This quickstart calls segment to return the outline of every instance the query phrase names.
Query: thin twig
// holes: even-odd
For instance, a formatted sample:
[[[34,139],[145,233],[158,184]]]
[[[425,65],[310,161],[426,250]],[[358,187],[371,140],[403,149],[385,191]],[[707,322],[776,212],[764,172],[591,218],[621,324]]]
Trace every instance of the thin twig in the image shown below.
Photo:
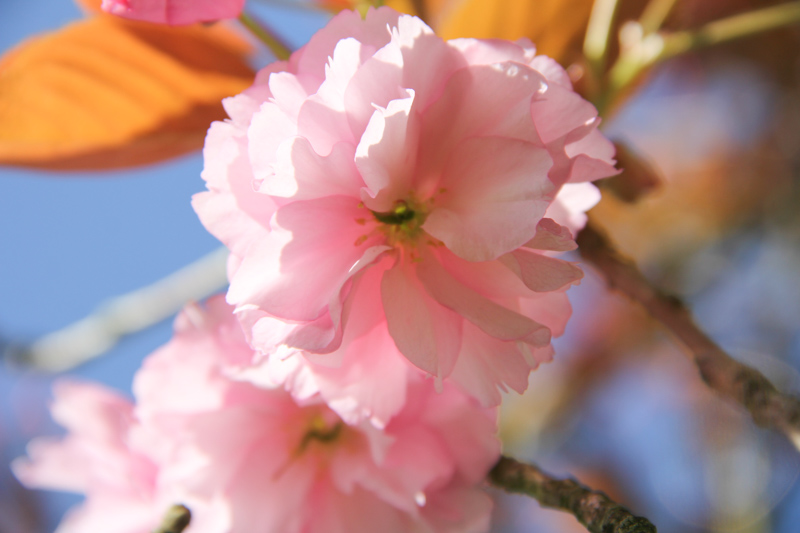
[[[776,429],[786,434],[795,446],[800,450],[800,399],[780,392],[771,382],[758,371],[735,360],[726,353],[697,326],[691,314],[682,301],[657,289],[646,279],[633,262],[616,251],[603,234],[588,225],[579,235],[577,240],[581,255],[598,269],[610,287],[618,290],[641,305],[679,339],[693,359],[703,380],[715,391],[742,404],[750,413],[754,421],[760,426]]]
[[[646,34],[658,31],[662,26],[664,22],[668,17],[678,0],[650,0],[640,18],[640,24],[644,33]]]
[[[609,90],[612,95],[621,91],[644,71],[655,64],[684,53],[758,34],[783,27],[800,23],[800,1],[795,1],[750,11],[711,22],[699,28],[669,33],[645,33],[637,44],[628,48],[618,59],[609,72],[610,85]],[[604,104],[612,99],[610,95],[603,95],[600,101]]]
[[[187,302],[200,300],[227,286],[226,263],[228,252],[226,248],[220,248],[157,282],[118,297],[101,306],[92,314],[55,332],[49,334],[12,354],[12,358],[23,364],[28,364],[47,371],[62,371],[79,365],[108,351],[125,335],[141,331],[171,316],[181,309]]]
[[[170,507],[160,525],[153,533],[182,533],[189,525],[191,521],[191,512],[187,507],[181,504],[177,504]]]
[[[636,516],[601,492],[587,487],[572,479],[561,480],[552,477],[533,465],[524,464],[508,457],[502,457],[489,474],[489,479],[492,484],[508,492],[525,494],[534,498],[543,506],[570,512],[592,533],[656,533],[656,527],[645,518]]]
[[[268,47],[277,60],[285,60],[289,58],[291,54],[291,49],[277,36],[273,30],[264,23],[246,12],[242,12],[239,17],[239,22],[252,33],[257,38]]]
[[[664,47],[658,58],[659,61],[690,51],[754,35],[782,27],[800,23],[800,2],[795,1],[743,13],[711,22],[700,28],[667,34],[664,38]]]
[[[604,71],[610,36],[619,0],[595,0],[592,9],[588,23],[583,48],[584,54],[596,77],[600,77]]]

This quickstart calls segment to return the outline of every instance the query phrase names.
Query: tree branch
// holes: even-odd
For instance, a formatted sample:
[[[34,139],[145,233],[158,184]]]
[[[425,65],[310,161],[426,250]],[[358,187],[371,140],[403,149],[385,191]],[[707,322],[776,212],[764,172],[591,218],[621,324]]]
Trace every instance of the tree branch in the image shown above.
[[[277,60],[287,60],[291,55],[291,50],[276,34],[272,29],[246,12],[242,12],[239,17],[240,23],[265,45],[266,45]]]
[[[92,314],[57,331],[47,334],[29,346],[9,349],[11,359],[19,363],[31,365],[45,371],[63,371],[84,363],[108,351],[124,336],[144,330],[175,314],[188,302],[202,299],[224,288],[227,284],[226,269],[227,249],[222,247],[157,282],[117,297],[102,305]]]
[[[640,18],[640,24],[644,33],[648,34],[659,30],[675,6],[677,0],[650,0]]]
[[[182,533],[189,525],[191,521],[191,512],[187,507],[181,504],[177,504],[170,507],[160,525],[153,533]]]
[[[598,269],[610,287],[618,290],[641,305],[678,338],[693,358],[703,380],[715,391],[742,404],[750,413],[754,421],[760,426],[776,429],[785,433],[796,447],[800,450],[800,399],[780,392],[771,382],[758,371],[735,360],[726,353],[696,325],[689,310],[678,298],[664,293],[650,284],[632,261],[622,256],[599,231],[588,225],[577,237],[580,254]]]
[[[570,512],[592,533],[656,533],[656,527],[645,518],[635,516],[626,509],[613,501],[603,493],[584,486],[573,479],[559,480],[548,475],[535,466],[521,463],[504,455],[489,473],[490,483],[508,492],[525,494],[534,498],[543,506]]]

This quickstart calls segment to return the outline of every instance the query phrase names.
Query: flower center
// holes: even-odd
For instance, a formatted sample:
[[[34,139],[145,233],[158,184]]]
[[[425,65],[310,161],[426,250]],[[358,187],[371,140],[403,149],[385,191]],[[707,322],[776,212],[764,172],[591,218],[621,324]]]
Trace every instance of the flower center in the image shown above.
[[[342,432],[343,428],[343,424],[341,420],[337,421],[333,426],[329,426],[327,422],[322,416],[318,414],[312,418],[309,429],[304,435],[296,451],[296,455],[302,454],[312,442],[319,442],[323,444],[327,444],[335,442]]]
[[[388,212],[376,212],[372,211],[373,216],[380,222],[385,224],[402,225],[414,219],[416,214],[416,213],[408,204],[405,200],[398,200],[394,209]]]
[[[339,418],[334,421],[326,419],[323,413],[318,412],[309,420],[306,430],[297,446],[291,453],[285,463],[273,473],[273,480],[277,480],[297,461],[308,452],[318,460],[324,461],[334,450],[331,445],[345,436],[345,425]],[[321,447],[313,451],[308,450],[315,442],[320,443]]]
[[[388,244],[392,245],[413,244],[423,232],[422,226],[426,219],[429,206],[412,200],[398,200],[390,211],[382,212],[371,211],[374,219],[380,223],[379,228],[381,232],[385,234]]]

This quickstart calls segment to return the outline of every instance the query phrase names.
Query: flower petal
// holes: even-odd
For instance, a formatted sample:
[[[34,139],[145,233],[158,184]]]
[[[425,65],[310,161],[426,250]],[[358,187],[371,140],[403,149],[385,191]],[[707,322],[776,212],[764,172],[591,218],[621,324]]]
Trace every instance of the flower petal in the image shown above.
[[[381,294],[389,332],[398,348],[414,365],[432,375],[442,378],[450,373],[460,350],[462,319],[458,314],[442,306],[431,298],[420,284],[409,266],[402,262],[384,274],[381,284]]]
[[[581,127],[594,120],[597,116],[597,110],[593,105],[571,90],[558,84],[549,84],[547,88],[532,104],[532,112],[537,130],[543,141],[548,144],[566,136]]]
[[[438,99],[429,106],[425,112],[420,149],[420,165],[423,172],[433,174],[441,173],[447,158],[456,145],[466,138],[484,135],[495,135],[506,136],[495,127],[499,124],[509,120],[511,110],[525,109],[525,114],[530,115],[529,105],[541,88],[547,85],[541,74],[523,65],[510,62],[465,67],[453,73]],[[529,128],[522,140],[538,143],[539,139],[535,129]]]
[[[455,280],[441,265],[435,257],[428,256],[418,263],[416,269],[419,280],[429,295],[442,305],[454,311],[477,326],[489,336],[502,340],[520,340],[537,345],[546,345],[550,340],[550,333],[548,329],[524,316],[494,302]]]
[[[386,109],[376,109],[368,125],[356,150],[355,163],[366,185],[365,194],[362,196],[368,208],[374,211],[390,211],[396,199],[406,197],[412,186],[416,161],[417,145],[419,138],[419,117],[413,109],[414,103],[414,93],[410,91],[409,97],[390,101]]]
[[[276,160],[277,148],[287,139],[297,135],[297,125],[295,117],[290,116],[276,104],[271,102],[265,102],[253,117],[248,130],[248,153],[254,179],[261,180],[268,178],[274,173],[273,166]],[[207,163],[210,158],[206,157]]]
[[[584,277],[581,269],[572,263],[557,258],[551,257],[525,249],[518,249],[498,259],[504,264],[522,280],[527,287],[536,292],[548,292],[558,290],[564,287],[577,282]]]
[[[282,197],[290,197],[294,200],[304,200],[337,195],[357,197],[363,184],[354,163],[354,146],[347,143],[339,143],[334,146],[329,155],[323,157],[316,153],[307,139],[300,137],[292,137],[278,147],[274,175],[262,181],[259,192]]]
[[[392,27],[397,25],[398,18],[402,15],[392,9],[383,7],[376,9],[371,9],[364,19],[358,12],[343,10],[329,21],[324,31],[317,32],[302,49],[300,53],[293,54],[292,61],[295,65],[296,71],[315,76],[321,80],[325,78],[325,69],[329,57],[333,56],[335,47],[342,39],[353,38],[364,45],[368,45],[376,49],[382,47],[391,40],[391,34],[387,26]]]
[[[571,251],[578,248],[568,227],[562,226],[550,218],[543,218],[538,223],[534,237],[524,245],[524,247],[534,249],[552,251]]]
[[[358,208],[356,199],[344,196],[331,196],[323,198],[294,202],[279,209],[275,217],[275,228],[264,240],[253,244],[233,278],[228,293],[228,301],[236,305],[255,304],[271,315],[289,320],[312,321],[318,319],[337,296],[351,274],[351,269],[371,246],[369,241],[360,242],[359,238],[363,233],[363,228],[353,221],[365,211]]]
[[[538,222],[544,214],[555,190],[547,175],[553,161],[545,149],[524,141],[494,137],[466,139],[453,151],[440,184],[442,189],[435,206],[422,227],[457,255],[470,261],[487,261],[509,252],[533,238]]]
[[[545,215],[571,230],[574,234],[585,226],[587,219],[586,212],[599,202],[601,198],[600,193],[596,186],[590,183],[566,183],[560,189],[554,201],[548,208]]]

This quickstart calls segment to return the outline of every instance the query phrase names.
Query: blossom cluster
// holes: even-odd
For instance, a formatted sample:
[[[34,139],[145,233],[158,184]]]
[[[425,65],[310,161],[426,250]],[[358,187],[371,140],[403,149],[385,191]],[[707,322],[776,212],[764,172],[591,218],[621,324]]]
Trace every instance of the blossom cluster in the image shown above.
[[[143,533],[154,528],[169,505],[183,502],[195,515],[189,533],[360,531],[487,532],[491,505],[480,483],[501,453],[494,429],[502,390],[525,391],[530,371],[553,356],[551,338],[562,334],[571,311],[565,291],[583,277],[580,268],[557,255],[576,247],[572,237],[599,196],[591,181],[614,174],[613,146],[599,133],[596,109],[573,91],[565,70],[525,41],[439,39],[421,20],[381,7],[365,14],[343,11],[288,60],[265,67],[249,90],[224,102],[230,119],[211,125],[204,150],[206,191],[194,196],[193,205],[205,227],[229,248],[227,303],[217,296],[204,308],[192,304],[178,317],[174,339],[147,359],[134,381],[135,404],[96,385],[64,383],[56,389],[53,416],[71,432],[63,440],[36,440],[15,470],[27,485],[85,492],[88,501],[66,518],[59,530]]]
[[[113,531],[143,533],[153,530],[170,504],[181,501],[192,510],[195,524],[190,531],[252,532],[359,531],[485,531],[491,501],[476,485],[499,455],[494,415],[448,385],[440,394],[418,376],[409,386],[409,401],[382,430],[367,422],[347,424],[318,397],[298,402],[282,389],[258,387],[231,377],[231,369],[254,357],[228,305],[219,297],[209,301],[206,309],[190,305],[177,319],[174,339],[148,358],[133,382],[136,404],[99,385],[63,382],[55,389],[54,418],[71,432],[63,441],[37,440],[29,447],[30,460],[18,460],[14,465],[17,476],[27,484],[87,493],[87,503],[64,519],[59,532]]]

